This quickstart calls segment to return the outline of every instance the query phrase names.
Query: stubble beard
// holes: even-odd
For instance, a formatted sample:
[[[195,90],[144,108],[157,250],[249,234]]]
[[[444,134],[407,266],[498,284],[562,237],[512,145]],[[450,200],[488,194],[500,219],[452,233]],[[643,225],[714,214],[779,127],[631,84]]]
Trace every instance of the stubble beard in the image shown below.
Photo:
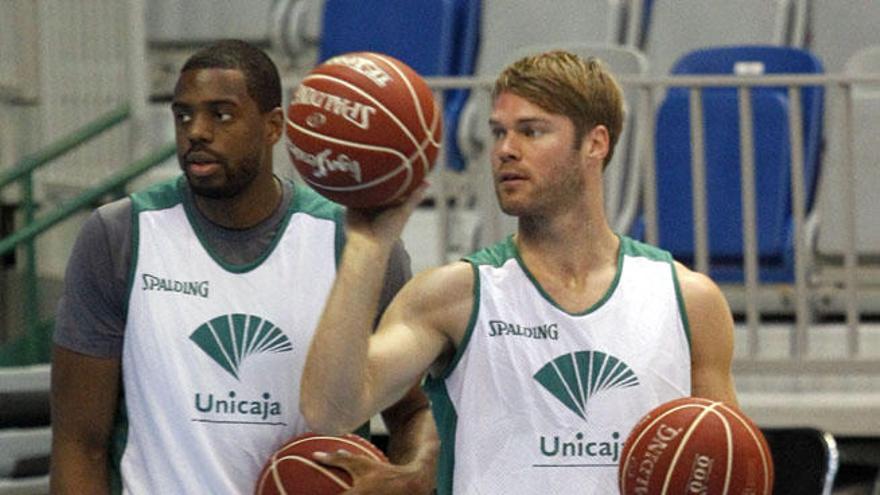
[[[585,190],[585,179],[576,165],[577,151],[573,150],[565,166],[558,169],[557,177],[534,188],[523,198],[519,201],[509,198],[505,201],[505,196],[501,189],[501,184],[496,184],[495,192],[500,209],[506,214],[520,218],[535,217],[544,217],[562,205],[571,204],[573,200],[583,195]]]
[[[259,164],[257,158],[247,158],[240,161],[237,167],[229,167],[227,163],[222,164],[223,174],[225,178],[224,182],[220,185],[201,184],[199,180],[192,178],[187,174],[188,183],[194,194],[208,199],[229,199],[238,195],[252,183],[258,174],[259,168]]]

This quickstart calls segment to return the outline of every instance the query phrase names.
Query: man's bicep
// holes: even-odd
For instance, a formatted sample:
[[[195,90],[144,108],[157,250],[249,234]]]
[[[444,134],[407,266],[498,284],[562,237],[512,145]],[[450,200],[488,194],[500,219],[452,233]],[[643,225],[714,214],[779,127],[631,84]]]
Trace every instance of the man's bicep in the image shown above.
[[[121,365],[119,358],[102,358],[89,356],[55,345],[53,349],[51,374],[52,420],[54,426],[58,426],[61,432],[73,432],[93,440],[104,441],[108,435],[117,406]]]
[[[117,409],[120,371],[120,360],[116,358],[98,358],[84,355],[56,345],[53,349],[51,374],[52,454],[51,476],[53,493],[106,493],[109,485],[107,470],[108,448],[115,413]]]
[[[402,290],[383,316],[377,331],[370,339],[369,354],[370,378],[374,385],[381,384],[383,390],[376,390],[384,406],[389,406],[389,398],[399,398],[415,381],[419,379],[436,363],[454,351],[455,345],[467,324],[472,307],[473,274],[469,264],[457,263],[419,273]]]
[[[691,331],[692,373],[692,395],[737,404],[735,389],[731,368],[734,347],[733,322],[729,307],[723,294],[716,284],[703,275],[692,272],[681,278],[683,292]]]
[[[695,363],[692,372],[692,395],[696,397],[701,397],[725,402],[734,405],[738,404],[735,391],[733,379],[728,366],[721,365],[720,362],[712,363],[702,359]]]
[[[371,337],[369,348],[369,363],[371,380],[375,384],[381,384],[383,388],[374,390],[384,409],[403,396],[425,373],[434,361],[442,352],[447,340],[437,331],[420,325],[398,321],[388,321],[387,313],[380,330]]]

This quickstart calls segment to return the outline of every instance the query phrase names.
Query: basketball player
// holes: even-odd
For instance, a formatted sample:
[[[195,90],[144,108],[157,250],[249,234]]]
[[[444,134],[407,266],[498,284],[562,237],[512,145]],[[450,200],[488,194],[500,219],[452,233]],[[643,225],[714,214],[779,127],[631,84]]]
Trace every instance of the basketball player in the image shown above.
[[[182,68],[172,102],[179,160],[184,176],[99,208],[85,224],[73,250],[58,315],[52,366],[53,439],[51,481],[53,493],[98,494],[119,491],[142,494],[252,494],[261,467],[284,441],[308,428],[298,410],[298,387],[307,347],[335,275],[336,260],[343,243],[342,210],[307,188],[273,176],[272,149],[284,130],[279,73],[267,54],[246,43],[229,39],[195,53]],[[389,453],[396,466],[356,458],[355,485],[361,493],[429,493],[433,487],[433,472],[438,442],[426,397],[417,387],[384,415],[391,434]],[[379,283],[385,301],[409,276],[408,256],[398,245]]]
[[[413,381],[430,369],[427,385],[441,438],[437,491],[442,494],[617,493],[616,474],[622,443],[639,417],[665,401],[691,395],[737,403],[731,372],[733,322],[721,290],[708,278],[677,263],[666,252],[611,232],[603,210],[602,175],[623,127],[622,92],[612,76],[597,59],[584,60],[568,52],[556,51],[521,59],[505,69],[495,83],[490,127],[494,140],[491,159],[497,197],[504,212],[518,217],[518,230],[512,237],[457,262],[416,275],[397,295],[373,335],[368,321],[380,298],[382,270],[411,211],[420,199],[417,193],[402,206],[378,213],[349,210],[347,217],[348,240],[334,286],[310,348],[301,389],[302,410],[308,423],[318,431],[342,433],[403,396]],[[319,455],[321,462],[335,464],[337,455]],[[345,356],[345,367],[337,364],[338,356]]]

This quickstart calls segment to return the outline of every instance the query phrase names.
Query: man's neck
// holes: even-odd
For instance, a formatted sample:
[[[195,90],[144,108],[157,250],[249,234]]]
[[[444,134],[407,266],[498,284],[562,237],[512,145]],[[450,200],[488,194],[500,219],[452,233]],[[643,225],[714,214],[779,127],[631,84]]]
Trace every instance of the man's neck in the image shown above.
[[[266,177],[258,177],[242,192],[232,198],[209,198],[204,196],[194,195],[194,202],[199,211],[210,221],[222,227],[232,229],[241,230],[253,227],[271,216],[277,209],[282,199],[283,191],[280,181],[273,174]]]
[[[579,225],[552,224],[538,229],[520,228],[514,241],[524,264],[540,286],[558,306],[572,313],[580,313],[592,307],[605,296],[612,285],[618,268],[617,264],[620,240],[604,222],[592,224],[582,218]]]
[[[554,221],[546,221],[527,219],[521,219],[515,241],[523,259],[531,266],[530,259],[547,271],[577,278],[588,276],[590,272],[616,263],[619,244],[619,238],[611,229],[603,218],[587,218],[570,215],[564,218],[558,218]]]

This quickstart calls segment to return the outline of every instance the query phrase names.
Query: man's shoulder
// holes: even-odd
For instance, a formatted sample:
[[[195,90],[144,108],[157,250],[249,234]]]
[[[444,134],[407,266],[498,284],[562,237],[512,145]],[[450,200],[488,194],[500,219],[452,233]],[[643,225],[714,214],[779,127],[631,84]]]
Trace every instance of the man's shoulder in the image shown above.
[[[132,206],[132,198],[128,196],[102,205],[96,208],[96,212],[104,219],[111,219],[127,217],[130,218]]]
[[[497,267],[501,266],[511,259],[516,259],[518,255],[511,235],[499,242],[476,251],[464,257],[462,260],[476,266],[483,265],[487,265]]]
[[[729,312],[725,296],[718,285],[707,275],[690,269],[680,262],[675,261],[674,265],[681,293],[686,303],[689,313],[696,311],[708,311],[713,312],[718,311]]]
[[[341,220],[344,214],[344,208],[340,205],[329,200],[304,184],[288,180],[286,186],[292,189],[293,197],[288,209],[293,213],[303,213],[317,218],[337,221]]]
[[[406,286],[406,291],[412,299],[427,306],[432,306],[438,304],[445,304],[462,297],[470,299],[474,285],[474,270],[472,265],[464,261],[459,261],[426,270],[416,274]]]
[[[473,317],[475,290],[475,272],[472,265],[464,261],[459,261],[424,271],[414,276],[401,292],[401,301],[405,308],[403,312],[420,317],[433,329],[447,336],[456,345],[461,342],[470,321]]]
[[[182,176],[156,183],[143,190],[134,193],[129,196],[132,207],[139,211],[154,210],[165,209],[179,204],[183,201]]]
[[[98,207],[86,222],[83,227],[83,233],[89,235],[101,234],[107,237],[112,244],[122,238],[127,237],[131,230],[132,226],[132,211],[133,205],[131,197],[125,197]]]
[[[673,257],[669,252],[659,247],[621,235],[620,238],[620,247],[622,254],[635,257],[647,258],[656,261],[673,262]]]

